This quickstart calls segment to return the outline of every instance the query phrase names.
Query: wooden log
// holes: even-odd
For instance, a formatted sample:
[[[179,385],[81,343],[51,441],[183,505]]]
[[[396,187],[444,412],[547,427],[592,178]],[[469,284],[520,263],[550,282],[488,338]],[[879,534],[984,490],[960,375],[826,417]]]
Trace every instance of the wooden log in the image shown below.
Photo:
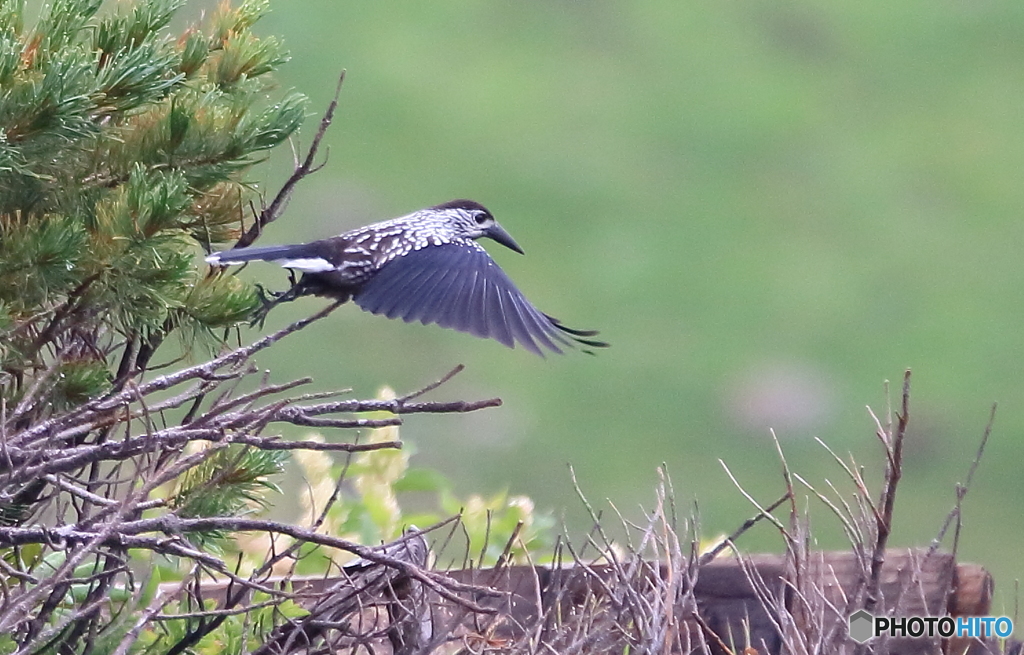
[[[427,634],[459,641],[475,652],[499,649],[521,640],[558,651],[570,642],[586,644],[583,653],[623,652],[623,645],[638,645],[648,638],[664,638],[661,652],[686,653],[705,639],[714,653],[782,654],[799,638],[830,645],[828,652],[853,653],[857,646],[845,633],[849,613],[863,606],[865,577],[863,565],[850,552],[817,552],[796,572],[789,571],[787,560],[774,554],[715,560],[695,572],[671,571],[656,563],[640,561],[616,565],[513,566],[496,569],[448,571],[455,581],[501,591],[471,599],[492,613],[473,613],[420,587],[414,587],[416,600],[410,615],[407,593],[403,612],[390,611],[391,618],[405,617],[399,631],[380,625],[381,640],[366,644],[378,655],[424,646]],[[993,585],[991,577],[980,565],[957,564],[950,554],[890,549],[882,570],[878,615],[913,616],[981,616],[990,614]],[[987,645],[979,641],[900,638],[872,640],[872,652],[914,655],[929,653],[984,653]],[[324,604],[326,589],[345,587],[346,577],[278,581],[308,597],[311,610]],[[384,607],[405,582],[397,578],[388,583],[386,594],[358,605]],[[204,588],[205,596],[223,601],[223,588]],[[388,620],[378,612],[373,621]]]

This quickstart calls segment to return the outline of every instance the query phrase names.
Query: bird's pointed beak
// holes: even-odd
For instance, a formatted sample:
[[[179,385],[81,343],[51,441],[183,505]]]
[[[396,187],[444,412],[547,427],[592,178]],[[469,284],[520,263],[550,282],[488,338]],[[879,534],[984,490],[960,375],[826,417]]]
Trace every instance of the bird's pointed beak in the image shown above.
[[[507,231],[495,222],[487,230],[485,235],[508,248],[520,254],[525,254],[521,247],[515,241]]]

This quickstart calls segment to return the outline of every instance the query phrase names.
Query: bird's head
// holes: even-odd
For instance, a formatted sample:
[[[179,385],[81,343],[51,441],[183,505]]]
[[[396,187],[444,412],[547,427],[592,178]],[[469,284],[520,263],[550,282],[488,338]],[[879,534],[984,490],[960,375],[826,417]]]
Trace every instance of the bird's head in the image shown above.
[[[431,208],[432,210],[445,211],[451,218],[457,233],[467,238],[478,239],[484,237],[490,238],[502,245],[523,255],[523,250],[485,207],[472,200],[458,199]]]

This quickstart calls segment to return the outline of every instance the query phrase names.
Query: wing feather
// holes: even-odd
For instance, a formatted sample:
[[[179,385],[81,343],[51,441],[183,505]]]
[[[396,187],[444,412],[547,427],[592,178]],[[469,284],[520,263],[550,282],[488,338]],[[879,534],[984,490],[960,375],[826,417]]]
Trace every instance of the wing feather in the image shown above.
[[[448,269],[435,269],[424,275],[421,279],[421,284],[414,290],[410,289],[411,299],[404,311],[400,314],[405,322],[412,322],[418,320],[431,311],[431,308],[436,307],[446,300],[446,292],[451,286],[451,280],[447,279],[452,271]]]
[[[435,323],[443,327],[452,328],[455,324],[453,313],[455,308],[459,306],[460,298],[468,278],[464,271],[454,268],[448,268],[444,277],[438,280],[438,285],[446,289],[446,293],[437,302],[423,308],[422,315],[417,318],[424,324]]]
[[[488,335],[512,349],[515,343],[510,326],[511,317],[503,303],[503,289],[498,286],[491,276],[485,278],[487,282],[486,297]]]
[[[557,353],[562,353],[561,349],[554,341],[562,341],[557,334],[545,320],[542,320],[543,315],[531,305],[527,304],[522,307],[522,312],[529,331],[542,345]]]
[[[480,274],[474,267],[467,267],[463,272],[464,283],[460,293],[452,298],[452,306],[448,309],[453,328],[460,331],[472,333],[473,318],[472,314],[474,299],[476,297]]]
[[[488,338],[486,296],[487,286],[486,271],[472,265],[471,269],[473,278],[469,293],[462,302],[462,306],[456,310],[462,324],[468,332],[482,338]]]
[[[525,348],[537,354],[543,356],[543,352],[537,345],[534,339],[531,335],[530,330],[523,314],[523,310],[516,301],[515,295],[510,289],[505,289],[504,292],[509,310],[507,314],[509,325],[516,340],[522,344]]]
[[[421,267],[414,267],[409,269],[403,279],[385,280],[388,284],[381,294],[382,308],[377,313],[382,313],[390,319],[394,319],[403,315],[408,308],[416,299],[420,289],[436,271],[436,269]]]
[[[429,246],[397,258],[384,265],[355,293],[353,299],[363,310],[393,318],[400,317],[409,322],[434,323],[485,338],[492,338],[510,347],[520,346],[542,355],[545,350],[558,353],[577,342],[592,346],[598,343],[579,338],[591,333],[566,328],[535,308],[483,249],[475,244],[448,243],[436,246]]]

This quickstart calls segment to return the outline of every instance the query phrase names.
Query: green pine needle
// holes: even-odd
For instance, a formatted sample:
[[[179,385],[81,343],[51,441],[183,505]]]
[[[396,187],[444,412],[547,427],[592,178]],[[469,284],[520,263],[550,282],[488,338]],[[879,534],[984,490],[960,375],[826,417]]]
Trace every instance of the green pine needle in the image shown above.
[[[79,273],[76,268],[86,246],[87,236],[81,223],[70,217],[48,215],[32,221],[11,217],[0,222],[0,299],[27,312],[60,294],[69,292],[79,281]]]
[[[236,516],[260,511],[266,508],[268,503],[267,493],[280,493],[280,488],[269,479],[282,473],[288,457],[287,451],[270,451],[241,447],[232,447],[219,450],[179,479],[177,488],[168,505],[181,517],[190,518],[225,516]],[[227,536],[219,531],[209,531],[190,535],[195,543],[211,547]]]
[[[260,303],[254,289],[233,275],[214,275],[203,279],[195,285],[185,302],[184,312],[192,319],[202,326],[210,329],[231,326],[248,320],[252,313]]]
[[[56,402],[40,404],[39,413],[54,412],[77,404],[91,394],[104,393],[128,346],[143,335],[151,348],[177,333],[185,349],[216,344],[216,332],[246,320],[257,303],[253,290],[233,277],[211,276],[198,253],[229,244],[252,221],[250,206],[256,198],[249,177],[254,166],[297,131],[305,115],[305,98],[295,93],[273,98],[271,76],[288,58],[279,40],[254,36],[250,28],[269,8],[264,0],[233,7],[224,1],[206,22],[174,35],[169,26],[184,0],[128,0],[107,8],[101,0],[56,0],[44,7],[35,25],[25,28],[23,0],[0,0],[0,302],[9,330],[0,326],[0,393],[11,399],[53,368],[57,357],[68,357],[68,344],[75,344],[75,364],[53,388]]]
[[[64,363],[59,369],[56,376],[54,389],[51,396],[58,409],[69,409],[84,403],[93,398],[109,390],[111,379],[110,373],[105,362],[94,360],[83,359]]]

